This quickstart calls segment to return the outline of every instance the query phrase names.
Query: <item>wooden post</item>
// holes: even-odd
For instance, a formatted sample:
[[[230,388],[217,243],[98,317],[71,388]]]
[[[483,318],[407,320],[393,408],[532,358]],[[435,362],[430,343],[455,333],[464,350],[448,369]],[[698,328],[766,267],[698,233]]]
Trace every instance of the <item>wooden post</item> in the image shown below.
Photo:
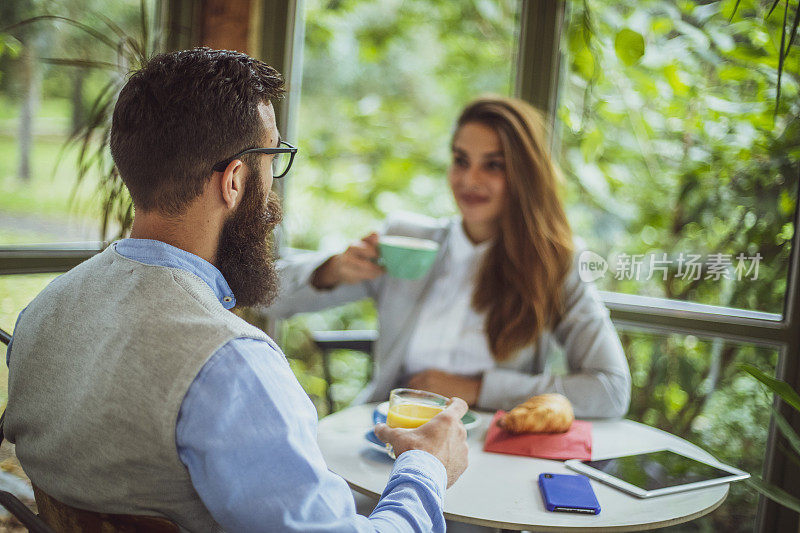
[[[249,37],[253,7],[251,0],[204,0],[201,12],[202,21],[201,30],[201,44],[212,48],[234,50],[246,53],[253,52],[249,48],[250,41]]]
[[[562,0],[530,0],[521,3],[521,23],[516,72],[515,95],[527,101],[542,111],[548,117],[551,127],[554,123],[557,100],[559,65],[559,53],[565,6]]]
[[[160,18],[167,33],[166,51],[192,48],[196,46],[207,46],[211,48],[235,50],[257,56],[260,47],[259,30],[258,25],[262,16],[261,11],[262,0],[171,0],[161,2]]]

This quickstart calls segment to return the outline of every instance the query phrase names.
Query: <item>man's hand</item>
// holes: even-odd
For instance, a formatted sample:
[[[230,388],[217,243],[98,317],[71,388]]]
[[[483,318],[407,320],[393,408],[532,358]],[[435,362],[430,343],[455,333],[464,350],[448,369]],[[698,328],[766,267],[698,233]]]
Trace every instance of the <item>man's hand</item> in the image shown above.
[[[426,423],[416,429],[391,428],[384,424],[377,424],[374,432],[379,439],[392,445],[396,458],[406,451],[416,449],[425,451],[433,455],[442,462],[447,472],[448,488],[459,478],[468,465],[468,447],[466,443],[466,430],[460,419],[469,410],[467,405],[461,398],[452,398],[446,408]]]
[[[330,289],[342,283],[353,284],[377,278],[385,273],[384,269],[376,264],[379,254],[377,246],[378,242],[378,234],[373,232],[357,242],[350,245],[343,253],[333,256],[316,269],[311,279],[311,284],[318,289]]]
[[[449,373],[436,369],[429,369],[413,375],[408,381],[406,387],[410,388],[432,392],[449,397],[456,397],[463,398],[471,407],[477,403],[482,382],[482,377],[469,377]]]

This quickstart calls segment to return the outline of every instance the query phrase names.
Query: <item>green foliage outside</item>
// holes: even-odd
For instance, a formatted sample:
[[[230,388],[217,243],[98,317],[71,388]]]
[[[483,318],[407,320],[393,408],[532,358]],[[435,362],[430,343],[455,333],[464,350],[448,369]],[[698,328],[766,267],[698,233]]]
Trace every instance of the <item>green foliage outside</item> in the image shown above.
[[[742,0],[732,22],[728,22],[735,2],[668,2],[657,0],[628,3],[594,0],[584,3],[571,3],[572,15],[564,40],[567,64],[558,114],[560,158],[566,175],[571,220],[578,233],[587,240],[590,249],[611,260],[617,253],[666,255],[675,261],[680,253],[701,255],[705,262],[702,280],[681,279],[673,265],[665,283],[660,272],[649,280],[617,280],[613,275],[613,262],[600,288],[781,314],[797,193],[800,154],[800,54],[791,54],[785,64],[780,107],[775,111],[777,53],[782,19],[775,15],[764,21],[769,6]],[[706,279],[710,254],[728,254],[735,268],[737,254],[762,255],[757,280],[719,279]]]
[[[99,214],[95,189],[91,183],[84,183],[76,192],[74,183],[75,173],[71,167],[75,159],[74,149],[67,152],[61,165],[55,166],[64,142],[64,135],[37,135],[32,157],[33,175],[30,182],[23,182],[16,178],[14,167],[16,159],[17,144],[13,136],[0,134],[0,187],[4,193],[0,197],[0,211],[5,215],[24,216],[30,220],[29,226],[34,227],[43,219],[61,219],[65,216],[75,219],[75,223],[86,227],[86,233],[93,239],[99,238],[99,227],[97,221]],[[1,244],[11,244],[14,233],[9,233],[0,238]],[[47,235],[45,243],[63,239],[56,235]],[[62,106],[58,111],[65,111],[67,106]]]
[[[796,411],[800,411],[800,394],[787,383],[772,376],[751,365],[742,365],[741,369],[760,381],[765,388],[778,396],[790,407]],[[800,498],[787,492],[779,487],[766,483],[760,478],[756,476],[748,480],[749,484],[771,499],[796,512],[800,512]],[[784,448],[787,455],[795,464],[800,458],[800,437],[785,417],[779,410],[773,408],[774,421],[779,433],[785,438],[789,446]]]
[[[376,228],[388,213],[405,209],[437,216],[455,213],[445,179],[452,125],[461,107],[477,95],[488,92],[511,94],[518,4],[514,1],[486,2],[411,1],[405,2],[324,1],[312,0],[306,3],[306,39],[303,58],[303,76],[298,128],[301,150],[287,182],[286,228],[291,245],[302,249],[341,245]]]
[[[590,249],[609,259],[609,272],[597,283],[604,289],[782,314],[800,169],[800,60],[795,52],[784,63],[781,104],[775,109],[781,16],[765,18],[770,5],[742,0],[731,22],[735,2],[684,2],[646,1],[631,3],[594,0],[573,3],[564,42],[567,64],[558,113],[560,158],[566,177],[570,220]],[[667,337],[622,334],[622,340],[631,365],[635,389],[629,417],[676,433],[706,448],[718,458],[759,474],[772,401],[751,378],[740,373],[737,363],[751,363],[773,376],[778,354],[772,349],[675,335]],[[751,486],[734,484],[728,502],[710,517],[691,526],[730,531],[751,531],[757,498]],[[673,261],[665,281],[660,273],[648,279],[644,268],[638,280],[614,275],[614,257],[619,253],[665,256]],[[675,269],[679,254],[700,254],[705,262],[699,279],[686,279]],[[738,253],[762,256],[757,279],[738,279],[734,270]],[[728,278],[711,275],[710,255],[729,255]]]

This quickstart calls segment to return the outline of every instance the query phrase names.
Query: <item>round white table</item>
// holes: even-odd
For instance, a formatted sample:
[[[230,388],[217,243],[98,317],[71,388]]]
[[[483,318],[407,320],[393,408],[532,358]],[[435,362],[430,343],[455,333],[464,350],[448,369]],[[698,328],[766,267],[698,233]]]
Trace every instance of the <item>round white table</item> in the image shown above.
[[[546,511],[538,487],[538,475],[542,472],[575,474],[558,461],[484,452],[482,448],[486,430],[491,419],[491,413],[478,413],[481,423],[469,433],[469,466],[457,482],[447,490],[444,505],[444,517],[452,520],[498,528],[519,530],[552,531],[567,529],[571,531],[635,531],[667,526],[691,520],[713,511],[723,502],[728,492],[728,484],[647,499],[640,499],[599,482],[590,481],[601,506],[600,515],[584,515]],[[330,470],[344,478],[354,490],[377,499],[382,492],[392,470],[393,462],[386,454],[371,447],[363,435],[372,427],[372,414],[375,404],[365,404],[348,408],[323,418],[319,423],[318,442]],[[667,447],[699,459],[714,460],[708,453],[680,438],[649,426],[626,420],[592,421],[593,459],[601,459],[618,455],[658,450]]]

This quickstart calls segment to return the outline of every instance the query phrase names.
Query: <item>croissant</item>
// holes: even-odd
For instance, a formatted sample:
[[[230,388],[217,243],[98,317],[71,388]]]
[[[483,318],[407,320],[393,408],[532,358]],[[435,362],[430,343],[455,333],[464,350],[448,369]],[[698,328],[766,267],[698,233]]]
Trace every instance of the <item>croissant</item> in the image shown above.
[[[561,394],[549,393],[533,397],[509,411],[501,421],[501,427],[512,433],[523,433],[527,432],[538,433],[559,433],[566,432],[570,427],[574,419],[573,409],[568,399]]]

